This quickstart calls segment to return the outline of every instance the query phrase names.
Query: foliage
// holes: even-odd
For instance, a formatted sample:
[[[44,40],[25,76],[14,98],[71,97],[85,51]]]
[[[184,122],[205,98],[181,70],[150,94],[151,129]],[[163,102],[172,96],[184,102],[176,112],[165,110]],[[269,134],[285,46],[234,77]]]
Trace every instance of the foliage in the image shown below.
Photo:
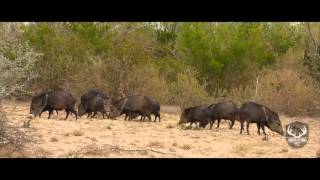
[[[232,100],[240,105],[243,101],[250,100],[267,103],[283,112],[290,113],[284,102],[280,101],[274,84],[283,83],[294,92],[288,90],[282,91],[295,96],[299,93],[309,93],[318,86],[312,79],[319,79],[318,57],[317,50],[319,39],[320,26],[316,23],[253,22],[200,22],[69,22],[47,23],[43,22],[24,25],[20,23],[2,23],[8,33],[4,37],[19,40],[19,44],[41,53],[32,69],[38,78],[27,84],[34,93],[45,90],[63,88],[74,94],[77,98],[88,89],[100,89],[113,96],[123,96],[135,94],[142,94],[152,96],[158,99],[161,103],[177,105],[181,107],[209,103],[226,99]],[[3,55],[9,60],[15,59],[15,47],[3,49]],[[303,89],[289,85],[287,81],[300,81],[295,85],[308,87]],[[294,78],[303,73],[303,81]],[[307,53],[304,58],[300,55],[305,49]],[[275,106],[273,102],[277,102],[281,108]],[[297,107],[295,111],[301,111],[301,107]],[[278,96],[279,101],[271,98]],[[257,90],[257,78],[260,84]],[[309,100],[309,96],[302,99]],[[299,55],[294,53],[299,51]]]

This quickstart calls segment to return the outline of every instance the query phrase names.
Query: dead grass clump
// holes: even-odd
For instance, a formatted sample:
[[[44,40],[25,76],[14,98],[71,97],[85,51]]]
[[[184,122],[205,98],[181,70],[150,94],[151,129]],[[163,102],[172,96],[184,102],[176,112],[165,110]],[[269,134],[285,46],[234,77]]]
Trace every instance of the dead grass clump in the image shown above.
[[[249,151],[249,146],[244,144],[237,144],[239,145],[235,145],[232,149],[232,152],[240,155],[241,156],[245,156]]]
[[[27,136],[23,130],[19,127],[15,127],[10,125],[8,121],[6,114],[2,111],[1,103],[0,105],[0,157],[9,157],[13,156],[18,153],[22,152],[26,144],[32,141],[31,137]]]
[[[279,151],[282,153],[284,153],[288,152],[288,148],[283,148]]]
[[[88,139],[94,142],[95,142],[99,141],[94,137],[85,137]]]
[[[256,148],[255,153],[259,155],[263,155],[267,153],[267,151],[263,149],[259,149],[261,148],[257,149]]]
[[[189,150],[193,147],[192,146],[188,144],[184,144],[181,148],[181,149],[185,150]]]
[[[70,135],[69,131],[68,133],[64,133],[63,136],[67,137],[71,136]]]
[[[164,148],[162,147],[164,147],[163,143],[162,143],[158,141],[151,141],[150,143],[149,141],[148,147]]]
[[[83,147],[78,150],[69,152],[68,155],[68,156],[75,157],[108,157],[110,154],[110,149],[107,148],[103,146],[100,146],[95,143],[94,143]]]
[[[50,142],[57,142],[59,140],[55,137],[51,137],[50,140]]]
[[[139,154],[145,156],[149,155],[148,154],[148,151],[138,151]]]
[[[171,129],[175,127],[174,125],[170,124],[166,126],[167,129]]]
[[[35,157],[40,158],[47,158],[51,156],[52,154],[53,153],[43,148],[38,148],[34,150],[33,149],[33,153]]]
[[[82,136],[84,133],[80,130],[75,130],[74,132],[73,130],[73,135],[76,136]]]

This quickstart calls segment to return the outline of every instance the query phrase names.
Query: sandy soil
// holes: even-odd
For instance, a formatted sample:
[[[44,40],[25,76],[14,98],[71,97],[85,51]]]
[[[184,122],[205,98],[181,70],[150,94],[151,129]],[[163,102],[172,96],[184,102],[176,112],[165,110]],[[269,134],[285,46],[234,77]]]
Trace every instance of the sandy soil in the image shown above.
[[[70,116],[67,121],[64,120],[65,116],[64,112],[60,111],[58,117],[54,111],[53,119],[47,119],[48,113],[43,113],[41,118],[37,118],[32,121],[30,128],[23,128],[24,131],[33,138],[33,142],[27,145],[24,153],[26,157],[115,157],[126,158],[131,157],[140,158],[150,157],[154,158],[171,157],[183,157],[200,158],[204,157],[215,158],[221,157],[226,158],[231,158],[235,157],[240,158],[250,157],[257,158],[274,157],[287,158],[316,157],[316,153],[320,148],[320,135],[319,131],[320,123],[320,118],[289,118],[282,116],[280,117],[284,126],[290,122],[298,120],[309,124],[310,131],[308,144],[299,149],[292,149],[287,143],[284,137],[267,130],[268,139],[264,140],[262,135],[257,135],[257,129],[255,123],[250,126],[250,135],[245,134],[239,135],[240,124],[237,122],[232,130],[229,130],[227,122],[222,121],[219,129],[186,129],[178,126],[179,115],[174,113],[170,108],[166,107],[161,114],[162,118],[162,122],[156,122],[124,121],[124,117],[120,117],[115,120],[111,120],[103,119],[99,114],[93,119],[88,119],[84,116],[75,121],[74,116]],[[3,107],[12,125],[21,126],[28,115],[30,102],[18,102],[7,101],[3,103]]]

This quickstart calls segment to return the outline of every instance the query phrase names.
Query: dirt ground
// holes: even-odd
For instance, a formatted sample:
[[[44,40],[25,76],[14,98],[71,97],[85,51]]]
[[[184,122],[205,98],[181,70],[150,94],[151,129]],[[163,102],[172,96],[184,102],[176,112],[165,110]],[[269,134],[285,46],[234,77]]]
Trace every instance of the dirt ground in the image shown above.
[[[183,128],[177,125],[179,119],[179,115],[173,107],[163,107],[161,115],[161,122],[140,122],[139,120],[129,121],[124,121],[124,117],[119,117],[115,120],[102,119],[102,117],[99,113],[94,119],[88,119],[84,116],[75,121],[75,117],[71,116],[65,121],[65,113],[60,111],[58,117],[55,112],[51,119],[47,119],[48,113],[43,113],[41,118],[38,117],[31,121],[30,128],[22,128],[27,134],[33,138],[33,142],[28,144],[24,152],[24,157],[99,157],[104,158],[108,157],[117,158],[167,158],[171,157],[180,158],[244,158],[248,157],[255,158],[264,158],[268,157],[281,158],[291,158],[316,157],[316,153],[320,150],[320,118],[289,118],[282,116],[280,117],[284,128],[288,123],[298,120],[309,124],[309,141],[303,148],[297,149],[292,149],[287,143],[284,137],[267,130],[268,137],[267,140],[257,134],[257,128],[255,124],[250,125],[250,135],[245,134],[239,135],[240,123],[236,122],[234,128],[230,130],[227,123],[223,119],[220,125],[220,128],[211,130],[194,128],[190,129]],[[30,102],[20,102],[4,101],[3,106],[11,125],[17,126],[21,126],[26,119],[29,111]]]

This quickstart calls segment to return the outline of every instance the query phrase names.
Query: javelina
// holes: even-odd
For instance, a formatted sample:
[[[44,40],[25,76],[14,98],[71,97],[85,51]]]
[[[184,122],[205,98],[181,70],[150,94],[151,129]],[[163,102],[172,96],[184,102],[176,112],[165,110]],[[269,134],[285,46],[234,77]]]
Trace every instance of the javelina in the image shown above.
[[[130,121],[134,115],[135,116],[140,115],[141,117],[140,121],[141,120],[146,116],[150,121],[151,119],[151,114],[156,115],[155,120],[156,122],[156,117],[158,117],[160,122],[160,104],[151,98],[146,96],[136,95],[132,95],[134,96],[129,96],[116,101],[112,101],[110,108],[110,113],[109,118],[114,118],[124,114],[126,115],[125,119],[125,121],[128,116]]]
[[[182,124],[190,122],[190,128],[194,122],[195,123],[197,127],[198,126],[197,122],[199,122],[200,127],[203,127],[210,122],[211,116],[210,110],[207,105],[203,105],[199,106],[196,106],[187,108],[183,110],[181,115],[180,118],[179,125]]]
[[[45,112],[50,110],[45,108],[39,113],[39,117],[41,117],[41,115],[44,111]],[[57,115],[58,115],[58,111],[56,110],[55,110]],[[45,92],[42,93],[48,93],[49,91]]]
[[[81,100],[90,98],[96,96],[100,97],[104,99],[109,99],[109,96],[102,92],[98,90],[88,90],[87,93],[81,96]]]
[[[157,116],[160,123],[161,120],[160,117],[160,103],[154,99],[148,96],[144,96],[149,100],[150,112],[151,114],[155,115],[154,123],[155,121],[156,123]],[[150,118],[149,120],[151,120]]]
[[[244,122],[247,122],[247,134],[249,134],[249,127],[250,123],[257,123],[258,133],[260,136],[260,128],[262,128],[264,135],[266,135],[265,131],[264,126],[266,126],[272,131],[279,133],[280,135],[284,135],[283,129],[280,121],[279,116],[276,112],[274,112],[267,107],[263,105],[258,104],[254,102],[247,102],[243,103],[239,110],[239,114],[241,126],[240,135],[241,133],[244,128],[243,126]]]
[[[78,115],[81,116],[87,113],[88,113],[87,119],[92,113],[93,112],[94,114],[90,117],[94,118],[97,113],[97,112],[101,112],[103,116],[104,119],[107,111],[105,107],[106,107],[106,99],[103,98],[99,96],[92,96],[88,98],[81,98],[81,102],[78,106]]]
[[[70,112],[74,114],[75,114],[76,119],[77,121],[77,113],[74,107],[76,102],[75,98],[69,93],[63,90],[59,90],[57,91],[52,91],[41,93],[38,95],[32,98],[32,100],[30,110],[29,118],[33,118],[35,117],[44,110],[48,110],[49,114],[48,119],[50,119],[51,115],[55,109],[57,111],[60,110],[65,110],[67,114],[65,120],[68,118]]]
[[[49,111],[49,109],[43,109],[42,112],[39,113],[39,117],[41,117],[41,114],[46,111]],[[58,117],[58,112],[59,111],[55,110],[57,115]]]
[[[238,119],[238,108],[235,103],[234,103],[231,101],[225,101],[227,102],[222,102],[210,105],[208,108],[210,109],[211,113],[210,129],[212,129],[213,124],[215,121],[216,119],[218,122],[217,127],[218,129],[221,121],[221,119],[230,120],[231,122],[229,125],[229,129],[233,129],[232,128],[236,119]]]

